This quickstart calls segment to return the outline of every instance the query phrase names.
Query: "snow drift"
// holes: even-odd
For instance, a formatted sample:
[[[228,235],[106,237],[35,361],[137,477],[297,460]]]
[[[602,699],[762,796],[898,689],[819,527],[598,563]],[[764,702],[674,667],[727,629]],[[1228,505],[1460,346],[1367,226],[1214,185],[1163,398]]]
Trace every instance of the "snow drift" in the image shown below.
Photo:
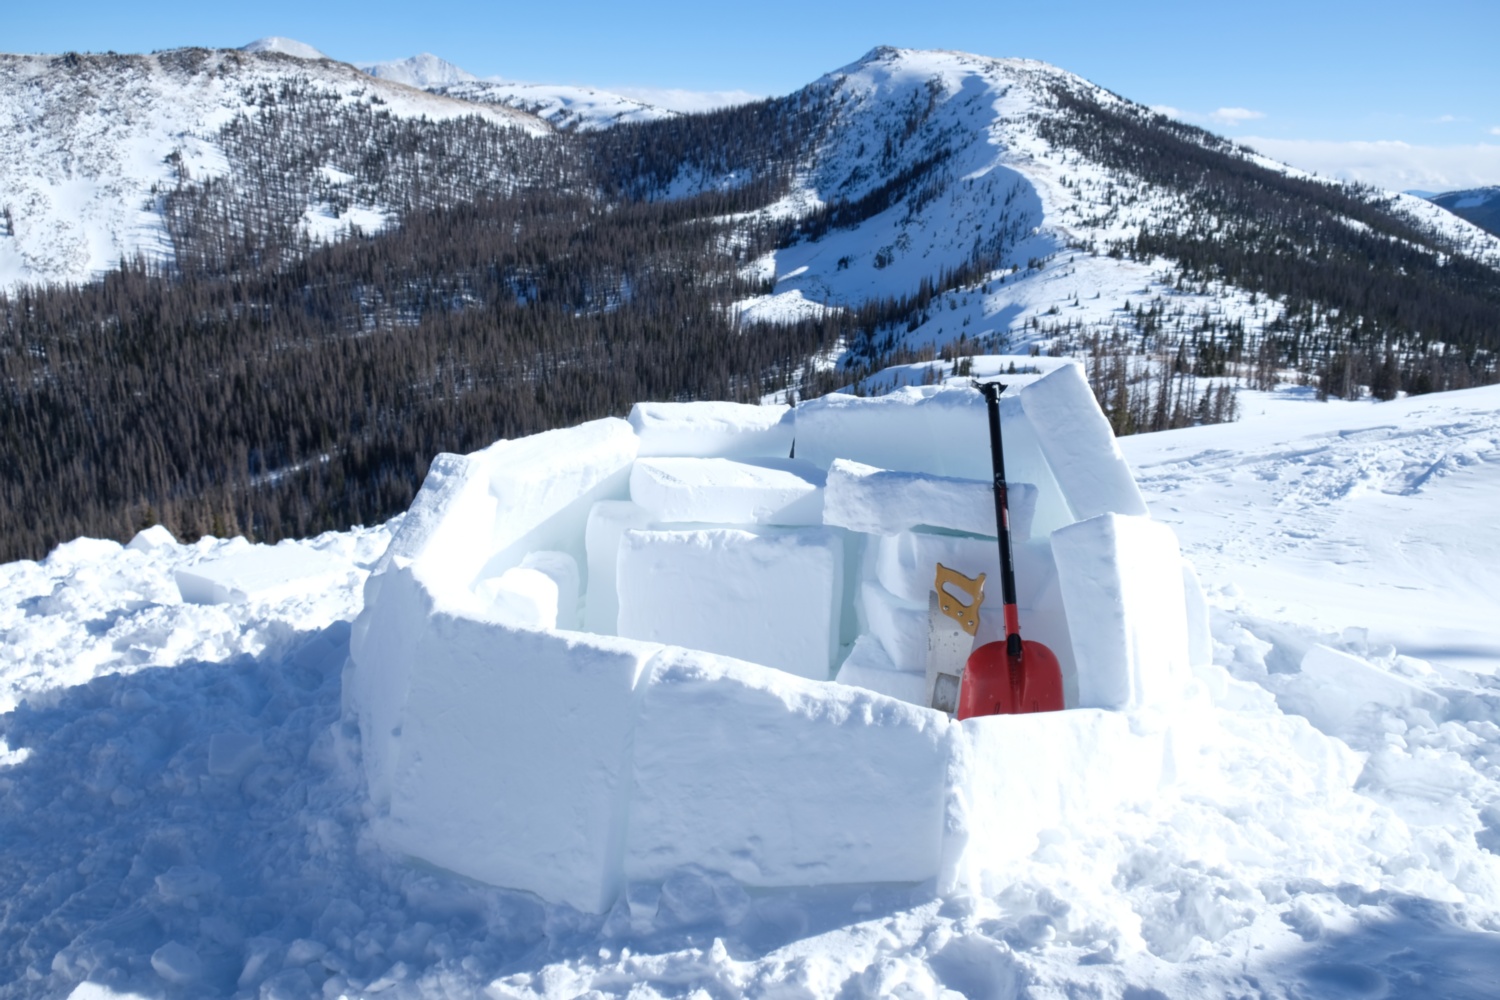
[[[831,395],[796,408],[642,403],[627,421],[607,419],[438,459],[374,575],[351,639],[350,709],[358,718],[378,835],[392,847],[447,869],[597,913],[627,890],[693,867],[758,887],[934,880],[951,889],[1033,850],[1042,829],[1153,790],[1172,776],[1171,708],[1192,696],[1190,623],[1207,620],[1169,529],[1152,520],[1078,367],[1066,365],[1040,377],[1019,376],[1001,402],[1009,468],[1018,502],[1017,558],[1023,633],[1051,645],[1063,665],[1069,712],[957,722],[920,704],[934,563],[998,580],[994,512],[984,510],[990,461],[982,397],[970,387],[907,388],[878,398]],[[998,598],[991,597],[977,641],[999,637]],[[1087,759],[1090,782],[1065,788],[1061,769]]]

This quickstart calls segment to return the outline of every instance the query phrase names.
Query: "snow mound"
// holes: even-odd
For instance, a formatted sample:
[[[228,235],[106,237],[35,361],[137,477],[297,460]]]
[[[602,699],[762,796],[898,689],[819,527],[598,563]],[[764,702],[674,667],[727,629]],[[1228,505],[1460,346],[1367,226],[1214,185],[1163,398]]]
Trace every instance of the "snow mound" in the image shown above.
[[[950,386],[902,390],[883,397],[827,396],[792,409],[721,404],[639,404],[630,416],[499,443],[470,456],[440,455],[367,590],[365,609],[353,628],[351,688],[379,835],[392,846],[449,870],[596,912],[609,909],[634,883],[658,884],[689,868],[759,887],[975,879],[1014,856],[974,832],[966,811],[1033,779],[989,759],[1014,719],[954,720],[923,705],[929,598],[938,564],[993,582],[976,643],[1002,638],[986,406],[977,390]],[[1094,766],[1119,792],[1169,779],[1163,729],[1085,721],[1079,706],[1163,713],[1192,693],[1187,670],[1189,599],[1171,530],[1150,520],[1103,416],[1074,365],[1017,383],[1002,399],[1008,468],[1017,505],[1018,602],[1023,633],[1051,645],[1063,666],[1070,711],[1027,723],[1026,745],[1064,760],[1116,760],[1132,774],[1111,779],[1113,763]],[[1007,819],[1018,851],[1047,823],[1088,808],[1082,798]],[[824,505],[825,480],[833,480],[836,504]]]

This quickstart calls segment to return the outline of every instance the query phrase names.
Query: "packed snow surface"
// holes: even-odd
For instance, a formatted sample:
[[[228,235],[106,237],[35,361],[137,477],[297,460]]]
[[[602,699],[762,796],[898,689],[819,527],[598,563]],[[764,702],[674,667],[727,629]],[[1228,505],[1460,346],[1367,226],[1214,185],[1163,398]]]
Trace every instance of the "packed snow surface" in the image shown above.
[[[1500,975],[1500,638],[1496,624],[1500,531],[1492,509],[1500,482],[1500,387],[1378,403],[1318,403],[1295,391],[1245,396],[1242,422],[1122,440],[1154,519],[1173,528],[1209,596],[1213,662],[1191,667],[1201,694],[1181,726],[1154,729],[1150,713],[1062,712],[1071,732],[1019,787],[1007,779],[1045,717],[989,727],[969,742],[980,787],[1014,790],[964,803],[970,835],[1017,859],[950,893],[930,882],[749,890],[732,857],[710,870],[674,864],[678,813],[654,808],[682,792],[656,778],[684,773],[672,755],[697,744],[707,763],[691,791],[709,816],[763,818],[762,846],[797,829],[722,796],[713,775],[738,773],[744,742],[714,728],[726,683],[780,721],[796,679],[767,687],[734,662],[660,663],[640,717],[659,720],[635,746],[642,835],[629,855],[642,873],[601,916],[413,863],[370,837],[357,731],[341,712],[351,622],[398,523],[293,543],[349,566],[343,577],[314,590],[221,604],[185,604],[174,573],[244,551],[242,541],[175,542],[154,530],[127,547],[83,538],[44,559],[0,566],[0,993],[1,997],[768,996],[1491,997]],[[837,814],[848,791],[890,769],[881,741],[854,744],[844,767],[786,765]],[[568,657],[537,671],[531,693],[545,712],[578,664]],[[533,844],[539,858],[604,858],[614,847],[581,841]],[[483,693],[426,689],[420,694],[482,719]],[[590,745],[534,747],[532,759],[583,758],[612,737],[602,729]],[[470,503],[468,462],[448,465],[448,503]],[[846,688],[849,713],[897,702]],[[470,791],[537,776],[473,772]],[[597,800],[554,788],[551,807],[564,812]],[[893,830],[910,815],[935,806],[892,801]],[[839,714],[805,719],[838,742]],[[524,838],[527,817],[496,814],[494,822]],[[923,753],[919,730],[909,729],[905,769]],[[622,645],[620,669],[656,653]],[[1035,832],[1015,842],[1017,816],[1036,817]]]

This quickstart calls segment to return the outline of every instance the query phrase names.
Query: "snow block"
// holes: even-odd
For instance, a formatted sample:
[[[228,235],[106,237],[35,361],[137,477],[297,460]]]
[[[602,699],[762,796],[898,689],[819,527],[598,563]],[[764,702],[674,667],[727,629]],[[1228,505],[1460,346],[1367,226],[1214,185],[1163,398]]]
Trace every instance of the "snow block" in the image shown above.
[[[634,774],[624,870],[628,881],[659,881],[687,864],[729,874],[744,885],[759,887],[924,880],[937,874],[940,856],[950,721],[943,715],[854,687],[812,682],[705,653],[665,650],[644,683],[634,746]]]
[[[1384,712],[1420,709],[1438,717],[1446,706],[1446,699],[1404,678],[1387,672],[1359,657],[1316,643],[1303,656],[1298,674],[1289,676],[1276,698],[1284,710],[1304,716],[1323,732],[1336,735],[1346,731],[1362,708],[1371,705],[1379,706]]]
[[[857,638],[851,651],[839,668],[836,678],[839,683],[863,688],[912,704],[923,704],[925,697],[925,673],[898,670],[878,641],[866,634]]]
[[[1069,363],[1028,385],[1018,398],[1054,476],[1076,519],[1083,520],[1110,512],[1134,516],[1149,516],[1148,510],[1111,429],[1092,392],[1080,366]]]
[[[552,629],[563,627],[559,623],[560,610],[566,603],[562,588],[554,577],[536,568],[523,566],[510,568],[497,577],[487,577],[476,584],[474,592],[483,603],[487,618],[500,621],[517,628]],[[574,579],[576,593],[576,569]]]
[[[592,633],[616,635],[618,618],[617,563],[621,539],[626,530],[647,528],[653,522],[650,512],[627,499],[596,502],[590,510],[585,528],[588,580],[585,602],[585,628]]]
[[[985,574],[985,598],[981,608],[981,616],[987,611],[999,614],[1001,595],[998,540],[923,532],[904,532],[899,534],[882,536],[875,540],[873,561],[876,578],[885,589],[903,601],[926,609],[929,594],[934,588],[936,567],[939,563],[972,579]],[[1036,574],[1031,574],[1030,582],[1035,582]],[[1023,578],[1018,576],[1018,586]]]
[[[125,547],[131,550],[149,553],[177,546],[177,541],[170,531],[165,526],[158,524],[139,531]]]
[[[823,468],[829,468],[839,458],[881,470],[915,473],[989,483],[993,478],[985,401],[974,388],[955,386],[905,387],[879,397],[861,397],[835,392],[798,406],[796,455]],[[1074,520],[1020,401],[1030,386],[1009,391],[1000,401],[1007,481],[1033,484],[1037,490],[1031,534],[1041,536]],[[985,522],[993,534],[993,514]]]
[[[1051,543],[1076,664],[1079,708],[1127,709],[1175,700],[1190,678],[1186,608],[1180,551],[1172,529],[1145,518],[1104,514],[1054,532]]]
[[[474,536],[484,536],[495,518],[496,502],[489,488],[489,470],[485,462],[471,456],[443,453],[435,457],[419,490],[371,579],[372,584],[386,567],[422,564],[436,580],[454,581],[463,586],[472,580],[489,553],[486,545]],[[367,606],[371,598],[367,587]]]
[[[597,500],[625,498],[630,467],[636,458],[638,441],[629,424],[617,418],[605,418],[576,426],[497,443],[473,455],[489,470],[489,490],[495,502],[495,517],[487,538],[479,543],[491,555],[484,568],[488,576],[519,564],[525,553],[542,549],[568,552],[580,566],[586,563],[584,532],[589,511]]]
[[[732,460],[725,458],[639,458],[630,474],[631,501],[651,512],[656,521],[664,523],[689,522],[731,524],[812,525],[823,523],[823,485],[826,473],[812,464],[791,459]]]
[[[896,669],[924,675],[928,645],[929,613],[925,594],[921,605],[904,601],[873,581],[862,581],[860,588],[860,608],[868,636],[876,640]]]
[[[1129,715],[1081,708],[1063,712],[973,718],[960,723],[966,746],[957,780],[967,807],[967,840],[961,859],[969,879],[1029,856],[1037,847],[1042,831],[1065,826],[1074,829],[1127,803],[1153,799],[1168,780],[1168,733],[1133,732]]]
[[[579,626],[578,612],[580,589],[579,567],[575,559],[566,552],[539,551],[530,553],[524,557],[519,568],[540,573],[551,582],[556,591],[557,611],[552,628],[575,631]]]
[[[274,546],[256,546],[173,571],[182,600],[188,603],[221,604],[276,600],[329,588],[354,569],[353,564],[330,554],[291,543],[284,543]]]
[[[759,405],[714,401],[683,403],[644,402],[633,405],[628,420],[640,440],[640,456],[654,456],[756,458],[785,458],[790,456],[794,437],[794,411],[783,405]]]
[[[992,482],[878,469],[843,459],[835,459],[828,471],[823,523],[875,535],[892,535],[922,526],[996,537],[995,499]],[[1013,541],[1029,539],[1036,506],[1037,488],[1029,483],[1009,482],[1007,500]]]
[[[818,680],[826,680],[837,653],[843,581],[843,543],[835,531],[824,528],[795,528],[755,532],[735,528],[670,531],[631,530],[624,533],[618,558],[619,632],[622,636],[684,646],[748,660]]]
[[[533,892],[595,913],[610,906],[620,889],[619,862],[625,815],[622,795],[629,783],[629,742],[635,717],[634,688],[657,646],[603,637],[535,632],[438,612],[424,622],[411,652],[420,668],[410,671],[410,691],[400,718],[388,811],[379,829],[384,842],[436,865],[489,883]],[[379,653],[361,650],[361,668]]]

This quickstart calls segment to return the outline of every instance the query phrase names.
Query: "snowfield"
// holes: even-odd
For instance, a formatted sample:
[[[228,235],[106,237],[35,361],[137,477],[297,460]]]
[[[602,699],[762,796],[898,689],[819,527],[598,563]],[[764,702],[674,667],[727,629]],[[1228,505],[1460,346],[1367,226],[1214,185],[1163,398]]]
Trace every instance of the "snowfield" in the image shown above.
[[[600,916],[407,861],[371,838],[358,728],[343,710],[351,622],[364,606],[363,586],[401,522],[267,548],[210,539],[186,546],[150,530],[127,546],[83,539],[0,570],[0,975],[0,997],[572,997],[576,996],[1043,997],[1492,997],[1500,977],[1500,570],[1500,524],[1492,513],[1500,467],[1500,387],[1376,403],[1317,403],[1297,389],[1242,397],[1243,421],[1121,440],[1155,518],[1174,527],[1212,605],[1213,666],[1202,668],[1175,781],[1164,791],[1045,831],[1035,850],[967,891],[938,895],[933,883],[754,889],[706,869],[680,868],[656,885],[636,885]],[[1053,760],[1032,777],[1035,788],[1083,789],[1103,760]],[[226,587],[214,604],[185,604],[180,595],[206,580]]]

